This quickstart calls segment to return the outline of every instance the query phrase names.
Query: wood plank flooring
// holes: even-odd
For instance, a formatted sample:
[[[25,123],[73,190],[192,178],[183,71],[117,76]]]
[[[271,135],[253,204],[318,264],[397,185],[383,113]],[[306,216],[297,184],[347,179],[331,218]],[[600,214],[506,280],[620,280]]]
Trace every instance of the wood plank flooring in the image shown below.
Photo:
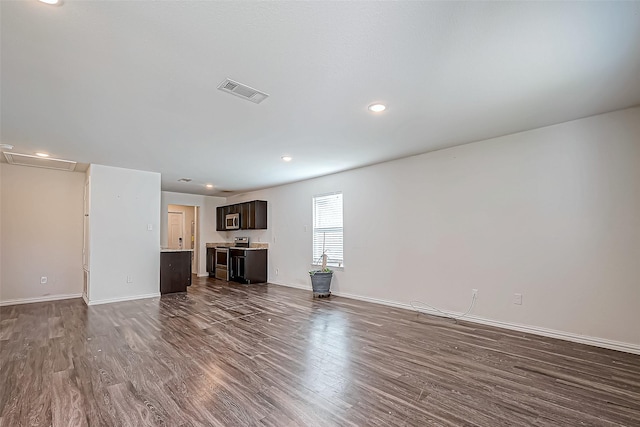
[[[311,292],[271,285],[237,285],[210,279],[196,279],[186,294],[166,295],[158,298],[88,307],[79,299],[5,307],[0,307],[0,426],[350,426],[640,426],[640,356],[413,313],[408,311],[337,297],[313,301]]]

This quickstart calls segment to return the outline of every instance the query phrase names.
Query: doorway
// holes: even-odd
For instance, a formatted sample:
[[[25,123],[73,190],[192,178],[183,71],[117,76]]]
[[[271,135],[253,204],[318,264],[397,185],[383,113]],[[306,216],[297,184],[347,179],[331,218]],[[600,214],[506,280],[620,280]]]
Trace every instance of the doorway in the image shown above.
[[[192,249],[184,246],[185,225],[184,216],[184,212],[176,212],[168,211],[168,222],[169,226],[168,231],[168,247],[171,249]]]
[[[197,206],[191,206],[168,204],[168,247],[172,249],[193,249],[192,266],[192,272],[197,275],[199,263],[199,240],[198,236],[199,232],[198,218],[199,214]]]

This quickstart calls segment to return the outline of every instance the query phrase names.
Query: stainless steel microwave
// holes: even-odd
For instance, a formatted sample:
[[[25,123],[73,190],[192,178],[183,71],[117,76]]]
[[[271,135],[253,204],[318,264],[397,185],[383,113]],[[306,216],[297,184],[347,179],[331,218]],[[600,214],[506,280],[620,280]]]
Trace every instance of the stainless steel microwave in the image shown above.
[[[239,212],[234,214],[227,214],[225,218],[225,229],[228,230],[239,229],[240,227],[240,216]]]

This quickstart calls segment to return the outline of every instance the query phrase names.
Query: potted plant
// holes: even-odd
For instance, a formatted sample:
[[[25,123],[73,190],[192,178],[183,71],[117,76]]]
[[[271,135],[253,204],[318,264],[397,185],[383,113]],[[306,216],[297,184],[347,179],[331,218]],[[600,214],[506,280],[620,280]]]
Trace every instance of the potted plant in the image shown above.
[[[310,274],[314,298],[317,297],[322,298],[331,296],[330,287],[331,281],[332,279],[333,271],[326,266],[327,259],[327,255],[323,252],[322,259],[322,268],[319,270],[310,270],[309,273]]]
[[[309,273],[311,278],[313,293],[313,298],[317,297],[322,298],[331,296],[330,287],[333,271],[327,267],[327,258],[324,238],[323,240],[323,249],[321,257],[322,259],[322,265],[320,270],[310,270]]]

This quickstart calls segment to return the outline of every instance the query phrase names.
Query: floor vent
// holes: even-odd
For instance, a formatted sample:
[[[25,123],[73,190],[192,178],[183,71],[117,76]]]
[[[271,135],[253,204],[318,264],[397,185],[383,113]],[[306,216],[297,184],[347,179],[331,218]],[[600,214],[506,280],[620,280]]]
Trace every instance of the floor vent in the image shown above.
[[[46,158],[30,155],[4,152],[5,158],[9,164],[44,168],[67,171],[74,171],[77,163],[74,161],[64,160],[60,159]]]
[[[227,78],[218,86],[219,90],[226,92],[239,97],[257,104],[261,102],[266,99],[269,95],[263,92],[257,90],[250,87]]]

